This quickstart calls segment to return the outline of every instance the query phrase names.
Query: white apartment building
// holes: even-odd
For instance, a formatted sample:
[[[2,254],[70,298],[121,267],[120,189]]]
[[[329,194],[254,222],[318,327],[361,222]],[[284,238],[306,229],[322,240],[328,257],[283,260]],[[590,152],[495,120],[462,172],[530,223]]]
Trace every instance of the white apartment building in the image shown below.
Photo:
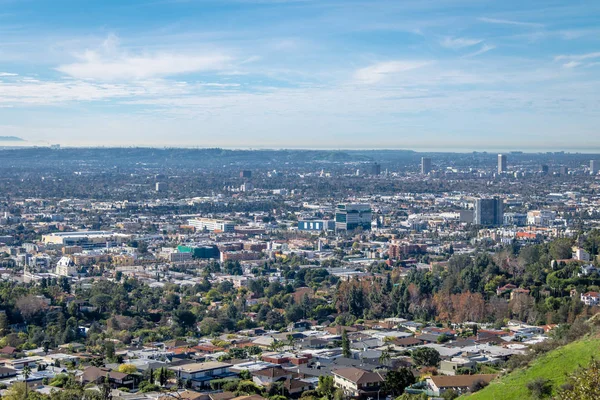
[[[62,257],[58,262],[55,270],[57,275],[62,276],[66,276],[68,277],[77,275],[77,268],[74,264],[73,260],[68,257]]]

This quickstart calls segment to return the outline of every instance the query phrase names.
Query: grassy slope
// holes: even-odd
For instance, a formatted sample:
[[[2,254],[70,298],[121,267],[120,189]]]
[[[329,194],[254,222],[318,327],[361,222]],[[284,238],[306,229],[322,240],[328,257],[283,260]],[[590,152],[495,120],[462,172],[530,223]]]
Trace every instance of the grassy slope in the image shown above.
[[[566,375],[572,372],[580,365],[587,365],[592,356],[600,357],[600,338],[589,338],[577,341],[549,352],[533,362],[528,368],[516,370],[497,381],[492,383],[484,389],[470,396],[462,397],[469,400],[492,400],[531,399],[529,392],[526,387],[527,383],[537,378],[544,378],[552,380],[555,390],[566,381]]]

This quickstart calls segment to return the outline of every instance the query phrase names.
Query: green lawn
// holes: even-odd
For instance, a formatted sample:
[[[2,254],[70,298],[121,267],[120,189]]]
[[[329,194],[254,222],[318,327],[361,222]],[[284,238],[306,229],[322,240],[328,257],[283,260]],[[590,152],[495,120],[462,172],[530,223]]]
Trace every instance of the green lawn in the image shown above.
[[[531,399],[529,392],[526,387],[527,383],[537,378],[544,378],[552,380],[554,390],[564,383],[568,374],[572,372],[580,365],[587,365],[592,357],[600,358],[600,338],[580,340],[554,350],[537,359],[527,368],[517,370],[492,383],[484,389],[472,395],[460,398],[471,400],[492,400]]]

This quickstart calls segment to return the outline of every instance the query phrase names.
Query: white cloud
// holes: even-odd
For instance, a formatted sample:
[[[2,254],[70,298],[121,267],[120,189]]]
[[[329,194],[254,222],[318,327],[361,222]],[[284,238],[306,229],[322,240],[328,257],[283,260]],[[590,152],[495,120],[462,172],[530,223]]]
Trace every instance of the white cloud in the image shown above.
[[[535,28],[540,28],[544,26],[544,25],[539,23],[525,22],[511,20],[483,17],[478,18],[479,21],[494,24],[508,25],[528,27]]]
[[[366,84],[372,84],[377,83],[383,80],[388,76],[420,68],[429,64],[431,62],[423,61],[390,61],[386,62],[382,62],[374,64],[370,66],[359,69],[354,74],[355,81]]]
[[[564,64],[563,63],[563,67],[568,68],[574,68],[581,65],[581,62],[573,61],[571,61]]]
[[[460,38],[456,38],[446,37],[439,43],[444,47],[452,49],[459,49],[473,46],[482,42],[482,40],[478,39]]]
[[[79,56],[80,61],[61,65],[55,69],[76,79],[88,79],[104,81],[135,80],[140,80],[198,72],[215,71],[225,69],[232,57],[217,53],[202,54],[188,53],[184,54],[170,53],[132,54],[119,50],[119,38],[110,34],[102,44],[100,50],[88,50]]]
[[[589,53],[577,55],[560,55],[555,57],[555,61],[564,60],[570,60],[581,61],[589,59],[600,58],[600,52],[591,52],[593,53]]]
[[[474,57],[483,54],[496,48],[496,46],[487,44],[483,44],[480,49],[476,51],[465,56],[466,57]]]
[[[19,75],[15,73],[1,72],[0,73],[0,77],[12,77],[17,76]]]
[[[566,61],[563,63],[563,67],[571,69],[580,66],[585,65],[590,66],[596,63],[591,63],[585,64],[584,61],[592,59],[600,58],[600,52],[593,52],[591,53],[582,54],[576,55],[559,55],[554,58],[555,61]]]

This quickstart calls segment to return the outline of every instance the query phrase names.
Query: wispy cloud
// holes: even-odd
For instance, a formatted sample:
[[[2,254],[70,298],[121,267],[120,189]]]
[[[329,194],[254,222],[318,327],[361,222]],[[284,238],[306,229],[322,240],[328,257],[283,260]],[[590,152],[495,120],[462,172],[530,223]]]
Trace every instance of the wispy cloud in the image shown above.
[[[15,73],[1,72],[0,73],[0,77],[12,77],[17,76],[19,75]]]
[[[564,61],[563,67],[568,68],[574,68],[580,66],[591,66],[597,63],[585,63],[586,60],[592,60],[600,58],[600,52],[593,52],[589,53],[575,55],[561,55],[555,56],[554,61]]]
[[[478,44],[483,41],[479,39],[461,38],[446,37],[439,43],[444,47],[452,49],[461,49],[466,47],[470,47]]]
[[[527,22],[519,21],[504,19],[493,18],[483,17],[479,17],[478,20],[482,22],[493,24],[509,25],[526,27],[535,28],[541,28],[545,26],[540,23]]]
[[[556,62],[557,61],[564,60],[573,60],[580,61],[589,59],[600,58],[600,52],[590,52],[592,53],[588,53],[576,55],[559,55],[555,57]]]
[[[79,62],[60,65],[55,69],[76,79],[89,79],[103,81],[140,80],[206,71],[215,71],[225,69],[228,63],[232,60],[231,56],[217,53],[207,54],[184,54],[163,52],[159,53],[151,53],[133,54],[119,50],[119,41],[116,36],[110,35],[98,50],[88,50],[78,56]]]
[[[383,80],[388,76],[420,68],[429,64],[429,61],[388,61],[374,64],[357,70],[354,74],[355,81],[365,84],[372,84],[377,83]]]
[[[496,46],[488,44],[483,44],[480,49],[472,53],[466,55],[465,57],[475,57],[479,55],[483,54],[496,48]]]

